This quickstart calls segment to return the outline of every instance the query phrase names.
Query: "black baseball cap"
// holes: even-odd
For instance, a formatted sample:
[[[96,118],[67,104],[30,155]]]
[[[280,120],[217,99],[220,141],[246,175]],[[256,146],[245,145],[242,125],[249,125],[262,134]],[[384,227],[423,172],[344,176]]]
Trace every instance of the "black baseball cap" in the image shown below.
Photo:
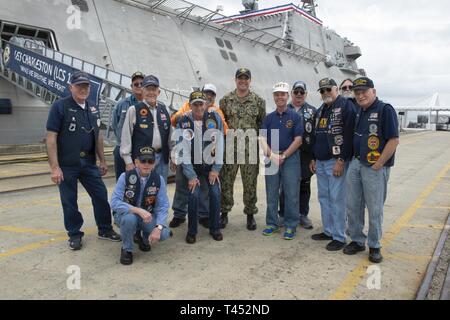
[[[148,146],[144,147],[143,147],[138,150],[138,154],[137,157],[139,161],[153,160],[154,162],[156,159],[155,152],[153,148]]]
[[[296,81],[293,86],[292,90],[294,91],[295,90],[300,89],[306,92],[307,90],[306,83],[302,81]]]
[[[90,84],[90,81],[89,76],[86,72],[80,71],[76,71],[71,75],[70,82],[71,85],[82,84]]]
[[[134,79],[139,77],[143,79],[145,78],[145,77],[144,73],[140,72],[141,71],[136,71],[131,77],[132,81],[136,80]]]
[[[249,76],[247,77],[251,78],[251,71],[249,69],[245,68],[241,68],[237,70],[236,74],[236,78],[238,78],[245,75],[245,76]]]
[[[370,78],[366,77],[361,77],[354,80],[352,89],[355,90],[366,90],[372,88],[374,88],[374,84],[372,80]]]
[[[319,81],[319,87],[318,91],[325,88],[331,88],[335,86],[337,86],[337,84],[335,80],[330,78],[325,78]]]
[[[206,98],[205,94],[201,91],[197,91],[197,90],[190,94],[189,103],[192,104],[196,103],[197,102],[206,102]]]

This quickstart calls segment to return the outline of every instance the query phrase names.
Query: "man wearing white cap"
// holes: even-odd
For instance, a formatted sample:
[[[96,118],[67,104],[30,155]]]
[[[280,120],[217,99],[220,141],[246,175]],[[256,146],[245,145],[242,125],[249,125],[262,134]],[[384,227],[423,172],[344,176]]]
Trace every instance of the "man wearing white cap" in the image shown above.
[[[284,224],[286,228],[283,238],[287,240],[292,240],[295,236],[297,226],[299,222],[299,216],[298,212],[299,204],[300,177],[301,173],[299,169],[300,165],[300,155],[298,150],[302,143],[302,137],[304,130],[301,120],[298,114],[287,106],[290,88],[288,83],[280,82],[274,85],[273,92],[274,99],[276,106],[276,110],[268,115],[263,121],[262,129],[267,131],[267,136],[262,135],[260,139],[262,148],[265,155],[271,161],[265,168],[276,166],[279,170],[274,174],[266,172],[266,197],[267,201],[266,222],[266,227],[262,233],[266,236],[270,236],[280,230],[280,223],[278,215],[278,196],[281,186],[283,186],[285,197],[285,215]]]

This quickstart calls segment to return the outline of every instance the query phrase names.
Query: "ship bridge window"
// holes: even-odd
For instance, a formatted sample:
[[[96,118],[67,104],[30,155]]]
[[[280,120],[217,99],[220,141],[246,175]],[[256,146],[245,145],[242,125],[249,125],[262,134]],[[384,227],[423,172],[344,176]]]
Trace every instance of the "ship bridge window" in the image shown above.
[[[224,40],[225,44],[229,50],[233,50],[233,47],[230,41],[226,40]]]
[[[279,56],[275,56],[277,62],[280,67],[284,66],[283,65],[280,57]]]
[[[72,0],[72,5],[77,6],[79,7],[81,12],[89,12],[89,8],[87,2],[88,1],[82,0]]]
[[[228,53],[224,50],[220,50],[220,52],[222,56],[225,60],[229,60],[229,58]]]
[[[215,39],[217,44],[218,44],[218,46],[222,48],[224,47],[224,43],[222,39],[216,37]]]
[[[24,41],[28,39],[35,40],[42,43],[47,47],[58,50],[58,46],[56,40],[56,38],[53,31],[46,29],[25,25],[15,23],[6,21],[0,21],[0,36],[1,40],[9,41],[13,38],[18,39],[24,39]]]
[[[232,52],[229,52],[230,57],[232,61],[237,62],[238,60],[236,54]]]

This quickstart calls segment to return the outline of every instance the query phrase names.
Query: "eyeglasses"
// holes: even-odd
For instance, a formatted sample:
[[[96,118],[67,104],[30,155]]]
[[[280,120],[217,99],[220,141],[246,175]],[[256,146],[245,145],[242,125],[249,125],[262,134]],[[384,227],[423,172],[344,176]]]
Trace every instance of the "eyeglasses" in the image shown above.
[[[145,164],[154,164],[155,162],[155,160],[148,159],[146,160],[140,160],[139,159],[140,163]]]
[[[353,88],[353,86],[344,86],[340,88],[342,89],[340,90],[347,91],[351,91]]]
[[[320,89],[320,94],[324,94],[325,92],[329,92],[328,93],[332,91],[332,88],[327,88],[325,89]]]
[[[296,90],[292,92],[295,94],[293,95],[303,95],[306,93],[304,91]]]
[[[142,83],[144,82],[135,82],[137,83],[133,83],[133,85],[135,88],[139,88],[142,87]]]

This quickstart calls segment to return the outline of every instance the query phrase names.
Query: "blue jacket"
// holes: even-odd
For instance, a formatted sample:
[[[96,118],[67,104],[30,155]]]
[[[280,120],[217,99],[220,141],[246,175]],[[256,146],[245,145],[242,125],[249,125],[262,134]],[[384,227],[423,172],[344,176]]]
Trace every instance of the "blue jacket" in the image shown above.
[[[130,106],[137,105],[139,102],[134,94],[133,94],[128,97],[118,102],[113,111],[112,120],[112,127],[114,131],[116,138],[116,143],[119,147],[121,143],[121,136],[122,130],[127,112],[127,111]]]

